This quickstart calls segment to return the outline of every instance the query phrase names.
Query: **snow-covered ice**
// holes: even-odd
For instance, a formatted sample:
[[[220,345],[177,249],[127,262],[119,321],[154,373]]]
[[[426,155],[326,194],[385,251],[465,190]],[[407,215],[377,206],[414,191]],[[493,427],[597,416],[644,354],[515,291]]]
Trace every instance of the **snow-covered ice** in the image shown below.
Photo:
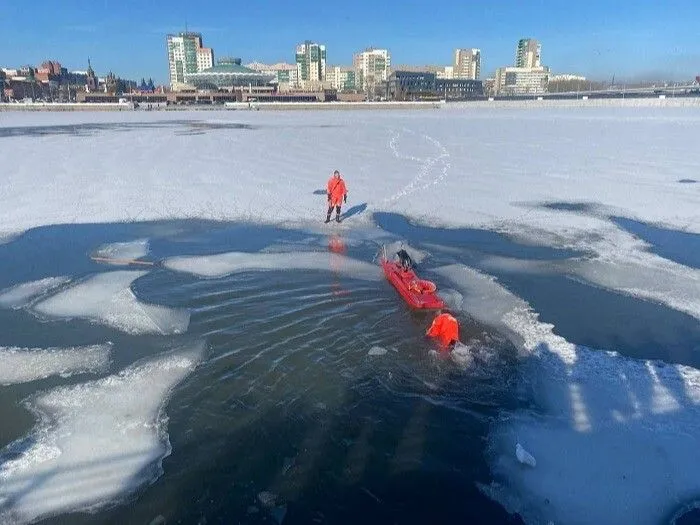
[[[185,332],[189,324],[189,313],[185,310],[147,304],[141,301],[135,296],[130,287],[133,281],[147,273],[142,271],[112,271],[95,275],[75,284],[64,290],[33,305],[32,309],[37,313],[51,317],[68,318],[77,317],[91,319],[129,333],[136,334],[148,333],[173,334]]]
[[[523,364],[520,388],[529,392],[535,404],[498,418],[491,429],[489,459],[496,482],[482,489],[510,510],[521,513],[529,524],[541,522],[615,524],[619,523],[656,524],[671,513],[679,502],[696,497],[700,492],[700,481],[696,466],[700,460],[700,371],[686,366],[628,358],[611,351],[592,349],[572,344],[554,333],[552,325],[541,322],[527,303],[501,286],[495,278],[461,265],[454,265],[435,270],[463,294],[462,308],[476,319],[501,329],[518,346]],[[524,469],[513,452],[520,441],[527,444],[527,452],[537,459],[535,469]]]
[[[165,405],[172,389],[193,370],[202,357],[205,345],[197,343],[190,346],[137,363],[117,374],[99,380],[54,389],[32,397],[27,404],[41,421],[30,435],[11,444],[0,453],[0,523],[24,523],[64,511],[94,509],[135,490],[160,476],[162,459],[170,453]]]
[[[251,271],[290,270],[307,270],[330,271],[365,280],[377,280],[381,277],[378,265],[344,256],[340,254],[314,251],[286,253],[283,252],[271,253],[266,252],[260,253],[232,252],[207,256],[188,256],[174,257],[164,261],[164,266],[173,270],[210,278],[223,276],[238,272]]]
[[[34,348],[0,347],[0,385],[20,383],[41,379],[56,375],[66,376],[87,372],[100,372],[106,369],[110,361],[111,344],[102,344],[67,348]]]
[[[565,216],[555,210],[522,208],[521,202],[594,202],[620,211],[625,216],[700,233],[697,186],[676,183],[680,179],[694,176],[700,157],[694,142],[700,128],[700,112],[693,108],[599,108],[520,110],[508,111],[484,108],[438,111],[219,112],[206,115],[211,122],[248,124],[256,129],[214,129],[197,136],[178,134],[172,126],[154,133],[152,128],[131,129],[129,155],[123,156],[123,135],[106,129],[93,132],[89,148],[74,147],[75,137],[68,135],[2,137],[4,160],[9,169],[0,198],[0,223],[3,231],[15,232],[41,225],[68,222],[104,222],[190,217],[282,223],[286,221],[319,221],[325,213],[325,196],[317,194],[336,167],[345,175],[350,195],[345,209],[366,203],[368,211],[352,217],[353,222],[366,222],[372,210],[396,211],[430,223],[457,226],[499,226],[508,231],[521,231],[521,224],[558,233],[565,239],[587,231],[592,219],[574,214]],[[95,114],[5,113],[2,127],[45,126],[101,122],[106,123],[157,122],[203,118],[201,113],[168,112]],[[33,154],[38,148],[53,160],[49,178],[41,157]]]

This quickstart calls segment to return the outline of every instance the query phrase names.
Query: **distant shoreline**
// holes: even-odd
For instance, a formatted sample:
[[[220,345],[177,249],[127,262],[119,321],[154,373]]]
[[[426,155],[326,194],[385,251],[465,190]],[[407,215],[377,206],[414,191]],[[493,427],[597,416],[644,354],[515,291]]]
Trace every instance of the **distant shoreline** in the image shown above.
[[[656,98],[600,98],[584,99],[482,100],[451,102],[437,101],[415,102],[254,102],[227,103],[223,105],[175,105],[155,107],[149,110],[144,105],[135,108],[131,103],[0,103],[0,111],[123,111],[127,112],[154,111],[244,111],[337,110],[418,110],[447,108],[452,109],[481,109],[488,108],[511,109],[610,107],[700,107],[700,97]]]

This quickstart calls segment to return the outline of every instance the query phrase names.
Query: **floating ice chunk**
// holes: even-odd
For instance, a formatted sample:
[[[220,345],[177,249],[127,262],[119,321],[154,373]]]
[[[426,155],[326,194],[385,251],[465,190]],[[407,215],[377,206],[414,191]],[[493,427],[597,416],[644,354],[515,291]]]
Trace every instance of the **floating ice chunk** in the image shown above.
[[[555,522],[605,525],[632,522],[643,525],[660,523],[673,512],[679,501],[692,500],[700,491],[697,466],[700,462],[700,371],[688,367],[627,358],[616,353],[574,345],[553,333],[552,326],[541,322],[526,302],[512,294],[491,277],[465,267],[453,266],[439,269],[465,296],[463,308],[476,318],[502,328],[519,347],[525,369],[519,390],[530,393],[537,410],[532,411],[532,405],[511,411],[497,419],[490,432],[489,462],[496,484],[483,490],[512,512],[518,512],[529,523]],[[527,443],[533,457],[546,457],[546,463],[535,469],[523,469],[513,456],[513,444],[517,437],[518,442]]]
[[[536,467],[536,460],[528,451],[524,449],[520,443],[517,443],[515,450],[517,460],[522,464],[528,465],[533,468]]]
[[[186,348],[135,364],[116,375],[73,386],[59,388],[39,394],[28,401],[28,406],[41,420],[32,434],[6,447],[0,454],[0,523],[29,522],[46,516],[73,511],[94,509],[128,494],[157,478],[162,473],[161,460],[170,453],[164,407],[171,390],[196,367],[203,354],[203,343],[198,343]]]
[[[69,281],[69,277],[49,277],[44,279],[20,284],[0,292],[0,306],[15,308],[22,308],[38,297],[54,290],[63,284]]]
[[[9,347],[0,347],[0,384],[4,385],[27,382],[56,375],[66,376],[88,372],[96,373],[105,370],[109,364],[111,344],[104,344],[69,348],[58,348],[36,349]]]
[[[208,256],[186,256],[167,259],[164,264],[167,268],[204,277],[220,277],[234,273],[248,271],[291,270],[311,270],[330,271],[363,280],[380,280],[380,269],[378,265],[372,264],[335,253],[319,252],[266,253],[230,252],[221,254]]]
[[[138,239],[140,240],[103,245],[94,252],[93,257],[101,261],[110,264],[125,264],[140,258],[148,254],[149,246],[147,239]]]
[[[114,271],[99,274],[77,283],[53,296],[34,305],[33,309],[37,312],[48,316],[68,318],[79,317],[91,319],[132,334],[145,333],[174,334],[186,332],[189,322],[189,311],[148,304],[139,301],[129,287],[132,282],[146,273],[142,271]]]
[[[377,346],[374,346],[369,350],[368,355],[371,356],[379,356],[384,355],[388,352],[385,348]]]

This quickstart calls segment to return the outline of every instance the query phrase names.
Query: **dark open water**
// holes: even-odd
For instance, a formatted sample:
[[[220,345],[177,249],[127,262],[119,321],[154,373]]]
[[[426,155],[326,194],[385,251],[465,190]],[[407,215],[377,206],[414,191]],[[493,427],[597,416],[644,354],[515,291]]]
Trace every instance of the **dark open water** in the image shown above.
[[[452,360],[434,354],[422,334],[432,317],[409,311],[387,281],[360,281],[329,271],[293,271],[245,272],[214,279],[201,279],[158,266],[134,283],[133,292],[145,302],[190,309],[192,321],[183,336],[132,336],[84,320],[42,322],[26,311],[0,309],[0,346],[71,346],[111,340],[118,349],[107,373],[112,374],[146,356],[158,354],[180,339],[204,338],[207,345],[206,357],[194,373],[177,386],[166,407],[171,453],[163,462],[163,475],[127,500],[94,514],[70,514],[43,520],[46,524],[146,523],[249,524],[278,523],[521,523],[478,490],[476,483],[490,483],[490,474],[484,456],[489,425],[500,409],[526,403],[513,388],[519,371],[515,348],[501,334],[462,316],[462,338],[479,340],[492,357],[476,368],[464,369]],[[289,250],[327,250],[328,235],[247,225],[197,222],[172,223],[62,226],[35,229],[0,247],[0,288],[49,276],[66,275],[75,278],[113,269],[90,260],[88,255],[101,244],[149,238],[149,260],[160,261],[170,256],[212,254],[230,251],[254,252],[283,242]],[[568,341],[597,348],[610,348],[630,356],[700,366],[700,329],[695,319],[657,304],[637,300],[559,276],[489,272],[528,303]],[[573,252],[518,244],[497,233],[474,230],[441,230],[415,226],[399,216],[378,213],[374,218],[390,240],[401,238],[417,249],[430,242],[430,255],[418,268],[429,279],[431,268],[457,262],[479,268],[483,260],[494,255],[534,260],[562,260],[582,255]],[[30,432],[34,419],[19,403],[31,393],[60,384],[80,383],[82,376],[0,387],[0,447]],[[346,238],[347,255],[371,263],[377,252],[376,242]],[[374,345],[388,350],[384,355],[367,355]]]

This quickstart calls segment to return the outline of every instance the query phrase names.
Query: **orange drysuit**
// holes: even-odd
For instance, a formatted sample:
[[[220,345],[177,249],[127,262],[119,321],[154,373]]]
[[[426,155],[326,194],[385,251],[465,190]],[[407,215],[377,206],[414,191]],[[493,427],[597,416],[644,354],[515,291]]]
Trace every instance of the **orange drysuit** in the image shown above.
[[[432,324],[426,333],[426,335],[436,338],[443,348],[447,348],[453,343],[459,341],[459,326],[458,322],[453,316],[448,313],[442,313],[437,315]]]
[[[327,187],[327,194],[329,198],[329,207],[334,206],[341,206],[343,201],[344,196],[347,194],[347,189],[344,180],[340,176],[336,177],[335,175],[328,180]]]

